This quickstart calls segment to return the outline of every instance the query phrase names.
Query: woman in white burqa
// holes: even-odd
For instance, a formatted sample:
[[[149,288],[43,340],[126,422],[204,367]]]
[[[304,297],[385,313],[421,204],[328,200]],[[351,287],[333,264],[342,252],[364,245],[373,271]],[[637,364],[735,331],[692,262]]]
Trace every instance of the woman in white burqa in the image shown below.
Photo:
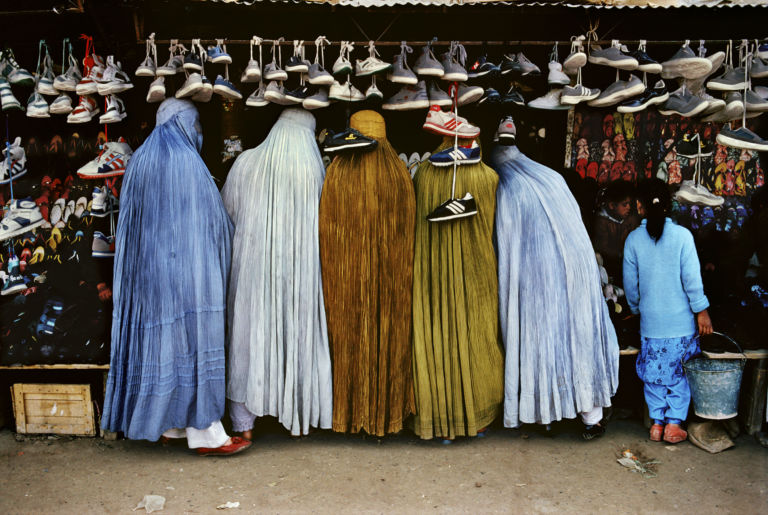
[[[308,434],[310,426],[330,429],[332,421],[332,376],[321,279],[318,227],[318,211],[325,171],[315,140],[315,117],[298,107],[284,110],[262,145],[241,154],[234,163],[222,192],[224,204],[235,226],[228,298],[228,327],[229,331],[227,396],[234,430],[250,438],[255,417],[275,416],[292,435]]]

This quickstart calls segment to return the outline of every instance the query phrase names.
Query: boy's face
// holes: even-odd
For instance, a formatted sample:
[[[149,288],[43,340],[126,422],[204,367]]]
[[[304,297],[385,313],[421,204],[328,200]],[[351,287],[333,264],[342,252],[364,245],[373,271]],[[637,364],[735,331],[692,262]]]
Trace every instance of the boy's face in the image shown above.
[[[611,210],[612,215],[623,220],[627,218],[630,212],[631,204],[631,199],[628,197],[619,202],[609,202],[608,205],[610,212]]]

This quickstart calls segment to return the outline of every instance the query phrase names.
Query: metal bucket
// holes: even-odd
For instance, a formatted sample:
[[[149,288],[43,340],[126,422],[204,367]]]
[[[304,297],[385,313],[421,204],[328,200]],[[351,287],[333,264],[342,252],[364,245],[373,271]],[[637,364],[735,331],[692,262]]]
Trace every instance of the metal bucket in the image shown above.
[[[690,360],[683,364],[684,369],[690,386],[695,414],[702,418],[719,420],[732,418],[737,415],[740,386],[746,358],[736,359],[711,359],[699,357]],[[721,333],[712,334],[725,339],[735,346],[743,356],[742,349],[733,339]]]

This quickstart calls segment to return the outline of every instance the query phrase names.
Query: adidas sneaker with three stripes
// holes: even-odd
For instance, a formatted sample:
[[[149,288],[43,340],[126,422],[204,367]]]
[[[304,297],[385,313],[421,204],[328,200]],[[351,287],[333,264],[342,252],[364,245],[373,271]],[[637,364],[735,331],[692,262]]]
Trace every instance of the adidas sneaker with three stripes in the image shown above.
[[[440,222],[469,217],[477,214],[476,201],[468,191],[462,199],[450,199],[444,202],[426,217],[429,222]]]
[[[475,164],[480,162],[481,158],[480,146],[474,140],[470,146],[460,146],[450,147],[442,151],[432,155],[429,159],[434,166],[440,167],[453,165],[455,163],[459,165]]]
[[[457,135],[461,138],[474,138],[480,134],[480,129],[472,125],[464,118],[458,116],[453,112],[444,112],[439,105],[432,105],[427,115],[423,128],[426,131],[445,136],[453,136]]]

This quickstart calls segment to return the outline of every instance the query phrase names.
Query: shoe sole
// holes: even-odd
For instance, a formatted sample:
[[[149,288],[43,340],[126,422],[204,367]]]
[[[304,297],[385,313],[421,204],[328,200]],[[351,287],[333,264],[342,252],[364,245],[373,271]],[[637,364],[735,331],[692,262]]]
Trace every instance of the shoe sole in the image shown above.
[[[115,253],[113,252],[93,251],[92,252],[92,257],[104,258],[109,257],[114,257]]]
[[[713,81],[709,81],[706,85],[707,89],[718,91],[738,91],[743,90],[746,86],[746,82],[743,82],[731,84],[720,83]]]
[[[442,77],[445,73],[444,69],[440,68],[422,68],[414,67],[413,70],[418,76],[433,77]]]
[[[270,102],[265,99],[260,101],[246,100],[246,106],[253,107],[263,107],[269,105]]]
[[[304,73],[308,73],[308,67],[304,66],[286,66],[285,71],[288,72]]]
[[[86,179],[90,179],[109,178],[124,175],[126,169],[115,170],[107,173],[97,173],[91,174],[78,172],[77,174],[79,178]]]
[[[466,82],[468,79],[468,75],[459,73],[444,73],[441,78],[446,81],[453,82]]]
[[[113,84],[109,89],[107,94],[116,94],[124,92],[133,89],[134,85],[131,83],[121,83],[119,84]]]
[[[199,454],[197,455],[202,457],[207,456],[215,456],[224,457],[239,453],[244,451],[251,447],[251,445],[246,445],[248,446],[244,446],[240,447],[233,451],[225,454],[215,452],[207,453],[196,453]]]
[[[285,99],[293,102],[298,104],[302,104],[305,99],[305,97],[297,97],[285,94]]]
[[[427,109],[431,106],[428,100],[422,100],[420,101],[414,101],[396,104],[383,104],[382,109],[386,110],[401,111],[410,110]]]
[[[79,87],[81,86],[76,87],[75,91],[77,95],[82,96],[90,95],[98,93],[98,88],[96,84],[91,85],[93,86],[83,87]]]
[[[553,80],[548,79],[548,84],[551,85],[569,86],[571,82],[570,79],[551,79]]]
[[[462,96],[457,99],[458,106],[462,106],[477,102],[482,98],[484,92],[481,87],[478,92],[474,92],[466,93]]]
[[[333,77],[332,76],[328,76],[320,79],[322,79],[322,81],[318,80],[318,78],[313,79],[309,79],[308,82],[313,85],[320,85],[329,86],[333,85],[334,81]]]
[[[156,71],[152,69],[143,68],[139,68],[135,73],[135,76],[144,77],[155,77],[156,75]]]
[[[722,145],[738,148],[761,151],[768,151],[768,143],[764,144],[760,144],[746,141],[731,137],[720,132],[716,138],[716,142]]]
[[[347,75],[351,74],[354,70],[350,67],[346,66],[344,67],[333,71],[333,75]]]
[[[4,234],[0,235],[0,241],[2,241],[19,236],[27,232],[31,231],[44,224],[45,220],[41,218],[41,219],[28,225],[22,227]]]
[[[447,136],[456,136],[457,134],[455,131],[452,131],[441,126],[428,122],[423,124],[422,128],[427,131],[435,134]],[[475,138],[481,133],[479,129],[475,133],[469,134],[465,134],[459,133],[458,132],[458,137],[466,139]]]
[[[203,84],[198,84],[193,87],[179,89],[174,96],[178,99],[185,98],[193,96],[203,89]]]
[[[595,107],[601,107],[610,106],[634,96],[642,94],[645,90],[645,86],[641,83],[625,90],[617,91],[608,96],[601,98],[597,98],[593,101],[591,101],[589,105]]]
[[[356,143],[352,143],[333,147],[327,147],[323,149],[325,153],[331,154],[337,152],[344,150],[348,150],[356,148],[365,147],[370,145],[370,142],[360,142]]]
[[[354,73],[358,77],[364,77],[374,75],[380,73],[381,73],[390,69],[390,66],[385,66],[387,67],[382,67],[377,69],[359,72]]]
[[[326,103],[318,102],[302,102],[302,105],[305,109],[310,110],[318,109],[323,108],[330,106],[330,102],[324,102]]]
[[[216,64],[232,64],[232,60],[231,57],[227,56],[219,56],[209,60],[211,61],[209,62]]]
[[[561,95],[560,100],[562,104],[571,105],[575,105],[582,102],[587,102],[593,100],[599,96],[600,92],[590,95],[585,95],[572,97],[566,96]]]
[[[684,113],[673,109],[668,110],[659,108],[658,111],[661,114],[666,116],[674,114],[684,117],[693,117],[703,112],[707,108],[708,104],[707,102],[702,102],[690,111]]]
[[[127,113],[121,113],[116,116],[113,116],[107,119],[105,115],[99,118],[99,123],[102,124],[116,123],[121,121],[127,117]]]
[[[686,191],[678,191],[675,197],[678,200],[682,200],[688,203],[694,204],[698,204],[711,207],[716,207],[720,206],[724,203],[724,199],[721,197],[715,197],[719,200],[709,199],[705,198],[693,193],[689,193]]]
[[[214,85],[213,88],[213,92],[231,100],[238,100],[242,99],[242,94],[234,92],[227,87]]]
[[[707,99],[708,105],[706,110],[701,114],[705,115],[709,115],[722,110],[726,108],[726,102],[720,99],[715,99],[711,100]]]
[[[68,108],[53,109],[49,109],[50,114],[67,114],[67,115],[71,113],[73,109],[72,107],[68,107]]]
[[[450,215],[437,218],[426,218],[430,222],[436,222],[447,221],[464,218],[476,215],[478,211],[474,210],[475,211],[470,211],[460,214]]]
[[[28,288],[29,287],[25,284],[20,284],[13,287],[1,291],[0,295],[6,296],[18,293]]]
[[[285,74],[280,74],[266,75],[265,74],[264,79],[268,81],[283,81],[287,80],[288,76],[286,72]]]
[[[650,99],[640,106],[633,107],[625,106],[619,106],[617,109],[618,112],[623,114],[626,113],[633,113],[645,110],[652,105],[660,104],[666,102],[670,96],[668,92],[660,96],[656,97]]]
[[[387,75],[387,80],[393,83],[397,84],[410,85],[414,85],[418,84],[418,78],[402,77],[397,77]]]
[[[446,167],[454,165],[454,163],[458,164],[459,166],[476,164],[481,161],[481,157],[476,157],[478,158],[473,158],[459,161],[441,162],[434,162],[430,160],[430,162],[433,166],[440,167]]]
[[[637,70],[653,74],[660,74],[663,68],[661,64],[657,63],[647,64],[638,66]]]
[[[638,62],[634,59],[628,59],[620,61],[615,61],[607,58],[596,56],[589,56],[587,61],[593,64],[603,65],[624,70],[634,70],[638,68]]]
[[[0,181],[0,185],[8,184],[9,183],[16,180],[21,177],[22,177],[27,173],[28,169],[25,168],[24,170],[18,173],[13,175],[13,177],[9,177]]]
[[[586,65],[588,60],[587,59],[587,55],[584,53],[578,53],[568,57],[563,61],[563,70],[567,75],[570,70],[574,75],[578,69]]]
[[[99,110],[94,111],[91,116],[87,118],[80,117],[76,118],[69,118],[68,116],[67,123],[74,124],[88,123],[89,122],[97,115],[99,114]]]
[[[439,105],[437,106],[445,107],[452,106],[453,102],[450,98],[446,98],[448,99],[444,99],[434,100],[430,99],[430,105]]]
[[[669,61],[662,63],[662,69],[661,74],[662,78],[668,79],[681,77],[687,79],[695,79],[704,77],[711,72],[713,64],[709,59],[695,57],[697,58],[688,58]]]
[[[197,64],[190,63],[186,63],[183,65],[183,69],[189,71],[197,72],[201,72],[202,70],[202,66]]]
[[[30,112],[28,108],[26,115],[27,117],[32,118],[42,119],[43,118],[50,118],[50,114],[49,111],[37,113],[31,112]]]

